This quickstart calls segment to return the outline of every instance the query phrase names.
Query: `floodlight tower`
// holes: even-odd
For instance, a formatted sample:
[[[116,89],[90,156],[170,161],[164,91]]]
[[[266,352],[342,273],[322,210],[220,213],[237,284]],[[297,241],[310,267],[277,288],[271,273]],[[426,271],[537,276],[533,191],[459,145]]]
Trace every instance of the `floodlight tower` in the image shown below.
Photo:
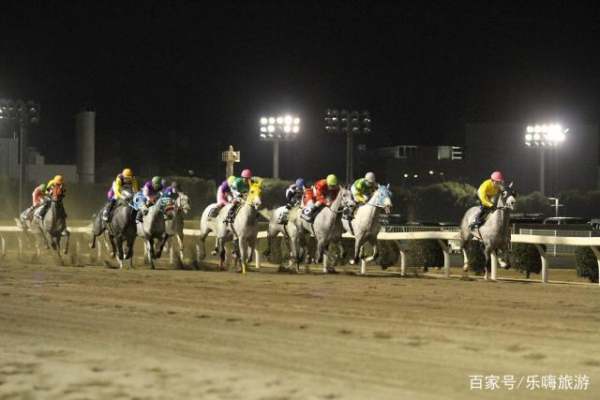
[[[273,143],[273,178],[279,179],[279,145],[281,141],[290,141],[295,139],[300,131],[300,118],[294,115],[286,114],[285,115],[273,116],[264,116],[260,118],[260,139],[264,141],[269,141]]]
[[[371,119],[368,111],[364,111],[360,112],[355,110],[351,111],[343,110],[339,111],[334,109],[327,109],[325,115],[325,131],[331,133],[341,133],[346,135],[346,184],[352,184],[354,177],[354,136],[360,134],[367,134],[371,132]]]
[[[19,161],[20,165],[19,174],[19,197],[18,202],[19,212],[24,208],[25,196],[25,186],[27,179],[27,135],[28,127],[39,122],[39,104],[32,101],[15,100],[5,99],[0,99],[0,121],[5,121],[15,123],[19,132]]]
[[[565,129],[559,124],[553,123],[551,124],[542,124],[528,125],[526,128],[526,132],[524,137],[526,146],[539,149],[540,153],[540,191],[542,195],[545,195],[545,153],[547,148],[555,148],[562,144],[566,139],[566,134],[570,129]]]

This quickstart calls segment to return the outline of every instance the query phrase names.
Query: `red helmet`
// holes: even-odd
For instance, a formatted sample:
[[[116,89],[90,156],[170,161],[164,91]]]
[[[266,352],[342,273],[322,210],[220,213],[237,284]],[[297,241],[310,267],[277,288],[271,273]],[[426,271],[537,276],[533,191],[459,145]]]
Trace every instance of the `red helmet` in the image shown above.
[[[241,173],[241,177],[246,178],[252,178],[252,171],[249,169],[244,169]]]
[[[491,175],[491,179],[494,181],[499,182],[503,182],[504,180],[502,173],[499,171],[494,171]]]

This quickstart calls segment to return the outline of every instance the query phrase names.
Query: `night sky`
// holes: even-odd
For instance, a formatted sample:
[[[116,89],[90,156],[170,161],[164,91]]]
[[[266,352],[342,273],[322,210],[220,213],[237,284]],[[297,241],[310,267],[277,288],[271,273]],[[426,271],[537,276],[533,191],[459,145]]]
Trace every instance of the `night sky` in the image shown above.
[[[597,123],[600,110],[600,11],[593,2],[545,2],[534,5],[527,2],[472,2],[471,6],[412,4],[385,2],[216,2],[209,4],[179,2],[134,2],[130,5],[77,2],[69,6],[46,3],[33,7],[3,8],[0,18],[0,97],[30,98],[42,103],[42,123],[34,130],[33,141],[53,163],[73,162],[74,114],[85,105],[97,110],[98,162],[114,157],[133,167],[153,159],[165,174],[193,169],[203,177],[222,172],[217,153],[231,143],[242,150],[242,163],[261,175],[271,175],[271,145],[258,141],[258,120],[261,115],[295,111],[303,120],[303,131],[298,141],[283,145],[281,174],[285,177],[324,175],[332,171],[343,175],[344,146],[342,138],[325,135],[322,119],[325,108],[367,109],[372,112],[374,133],[361,141],[372,147],[388,144],[462,144],[465,123],[477,121],[496,122],[550,120]],[[175,159],[165,154],[171,150],[179,154]]]

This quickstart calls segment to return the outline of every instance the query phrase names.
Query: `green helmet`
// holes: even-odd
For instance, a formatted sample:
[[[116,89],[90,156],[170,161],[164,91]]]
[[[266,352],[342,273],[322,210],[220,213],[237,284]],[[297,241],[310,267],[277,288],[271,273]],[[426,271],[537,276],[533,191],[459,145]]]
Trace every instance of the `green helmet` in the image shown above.
[[[161,188],[162,186],[162,178],[159,176],[154,176],[151,181],[154,189],[157,190]]]
[[[338,185],[338,181],[336,175],[332,174],[331,174],[327,176],[326,181],[328,186],[336,186]]]

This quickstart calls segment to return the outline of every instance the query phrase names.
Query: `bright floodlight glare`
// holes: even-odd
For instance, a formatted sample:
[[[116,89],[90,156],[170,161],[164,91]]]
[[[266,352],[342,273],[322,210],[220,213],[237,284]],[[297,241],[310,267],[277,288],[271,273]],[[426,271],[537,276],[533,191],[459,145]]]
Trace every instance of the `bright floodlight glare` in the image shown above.
[[[271,132],[275,132],[275,126],[273,125],[269,125],[268,128],[268,132],[273,133]]]
[[[429,170],[429,175],[433,175],[434,173],[434,171],[433,170]]]
[[[267,137],[265,133],[261,133],[260,136],[262,138],[266,138]]]
[[[292,118],[290,115],[286,115],[284,118],[284,121],[286,125],[291,125],[293,119]]]
[[[267,125],[268,123],[268,118],[264,117],[261,117],[260,120],[260,124],[263,125]]]
[[[418,174],[414,174],[413,177],[413,178],[417,178],[420,176]]]
[[[287,133],[291,132],[291,128],[290,125],[285,125],[284,128],[284,132]]]
[[[282,116],[278,116],[276,122],[277,120],[277,124],[282,124],[284,119],[283,118]]]
[[[526,130],[528,134],[529,133],[533,133],[534,131],[534,127],[532,126],[527,126]]]
[[[268,120],[269,124],[275,124],[275,119],[274,117],[270,117]]]
[[[534,130],[535,133],[537,133],[541,132],[542,128],[540,125],[535,125]]]
[[[403,174],[404,178],[408,178],[409,176],[409,174],[405,173]]]
[[[298,127],[297,125],[292,128],[293,133],[298,133],[299,131],[299,125]]]
[[[526,141],[532,141],[533,137],[534,136],[530,133],[526,134],[525,137]]]
[[[300,118],[297,117],[293,119],[295,120],[293,121],[295,125],[299,125],[300,123]],[[335,121],[335,118],[334,119]]]
[[[535,133],[533,136],[534,140],[538,141],[539,139],[540,141],[541,137],[539,133]]]

